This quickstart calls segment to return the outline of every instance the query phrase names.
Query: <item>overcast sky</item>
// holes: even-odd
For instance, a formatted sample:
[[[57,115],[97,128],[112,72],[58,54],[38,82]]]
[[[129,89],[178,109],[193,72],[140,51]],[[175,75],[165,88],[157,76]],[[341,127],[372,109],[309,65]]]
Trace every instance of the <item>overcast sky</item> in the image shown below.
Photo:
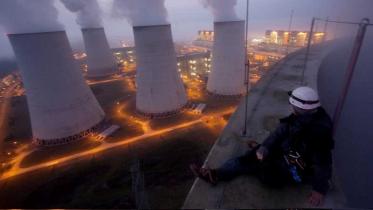
[[[291,10],[294,9],[294,14],[293,29],[300,30],[308,30],[312,16],[324,17],[328,16],[333,19],[357,21],[364,17],[369,17],[373,22],[373,0],[250,0],[249,37],[263,37],[265,29],[287,29]],[[212,29],[213,25],[213,18],[211,12],[203,6],[199,0],[166,0],[166,7],[168,11],[168,19],[171,24],[175,41],[193,41],[199,29]],[[125,19],[116,19],[112,17],[111,10],[112,0],[98,0],[104,12],[104,25],[111,47],[118,47],[121,40],[131,41],[133,39],[132,28]],[[55,4],[59,12],[59,20],[64,26],[74,47],[78,47],[81,40],[80,28],[75,21],[75,15],[65,9],[65,7],[57,0]],[[12,51],[4,30],[0,27],[0,57],[8,57],[12,56]],[[239,17],[244,19],[245,15],[245,8],[246,0],[239,0],[235,9]],[[329,26],[331,33],[335,31],[336,26],[331,24]],[[323,24],[319,23],[317,29],[322,30]],[[339,27],[336,30],[342,30],[342,28],[346,31],[346,27]],[[353,33],[354,28],[348,28]]]

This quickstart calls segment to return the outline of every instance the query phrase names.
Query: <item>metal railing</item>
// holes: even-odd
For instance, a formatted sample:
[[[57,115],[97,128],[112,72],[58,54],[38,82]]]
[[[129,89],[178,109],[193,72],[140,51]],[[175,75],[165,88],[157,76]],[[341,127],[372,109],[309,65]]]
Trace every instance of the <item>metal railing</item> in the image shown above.
[[[308,39],[307,49],[305,55],[303,68],[301,82],[303,85],[304,81],[304,77],[307,66],[313,34],[315,22],[318,21],[325,21],[325,23],[347,24],[350,25],[357,25],[358,27],[357,35],[356,35],[353,47],[346,71],[346,74],[342,86],[342,90],[338,98],[336,108],[333,115],[333,135],[336,131],[340,118],[349,90],[352,79],[354,74],[355,68],[358,62],[361,49],[363,45],[364,40],[367,29],[368,26],[372,26],[369,19],[367,18],[362,19],[361,22],[357,22],[334,20],[330,20],[329,18],[325,19],[315,17],[312,19],[310,31]]]

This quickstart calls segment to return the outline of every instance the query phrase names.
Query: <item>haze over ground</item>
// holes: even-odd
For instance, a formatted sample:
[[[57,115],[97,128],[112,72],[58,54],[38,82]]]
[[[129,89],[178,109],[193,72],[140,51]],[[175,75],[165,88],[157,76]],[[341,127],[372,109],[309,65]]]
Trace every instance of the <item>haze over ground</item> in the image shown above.
[[[324,17],[328,16],[332,19],[336,19],[358,21],[364,17],[370,17],[373,21],[373,1],[369,0],[284,0],[251,0],[250,10],[249,37],[259,37],[263,36],[266,29],[287,29],[291,9],[295,10],[293,25],[293,29],[302,30],[308,30],[312,16]],[[213,25],[213,16],[209,10],[203,6],[202,0],[190,0],[186,1],[174,0],[166,0],[166,7],[168,11],[168,20],[172,25],[173,33],[175,41],[190,41],[194,39],[199,29],[212,29]],[[112,0],[98,0],[103,12],[103,24],[106,30],[111,47],[116,47],[120,46],[120,40],[126,40],[131,41],[133,38],[131,25],[126,21],[124,17],[122,19],[113,17],[112,12]],[[74,48],[83,48],[80,27],[76,22],[76,16],[72,12],[68,11],[60,1],[55,0],[55,4],[59,12],[58,17],[59,21],[64,25]],[[0,26],[0,58],[9,57],[13,55],[9,42],[6,36],[6,31]],[[246,0],[238,0],[237,4],[235,8],[239,18],[244,19],[245,15],[245,8]],[[349,31],[353,33],[355,32],[354,28],[338,27],[339,34]],[[322,23],[315,27],[322,30],[324,24]],[[331,24],[330,29],[333,33],[335,26]]]

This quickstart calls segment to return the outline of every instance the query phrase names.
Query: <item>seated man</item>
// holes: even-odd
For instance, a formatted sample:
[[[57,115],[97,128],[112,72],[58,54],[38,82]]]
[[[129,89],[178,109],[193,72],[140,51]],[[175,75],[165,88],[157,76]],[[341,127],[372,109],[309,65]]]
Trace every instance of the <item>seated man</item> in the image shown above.
[[[331,177],[332,169],[332,157],[331,150],[333,149],[334,143],[332,136],[332,121],[320,104],[318,95],[313,89],[306,87],[300,87],[289,93],[289,101],[292,107],[293,111],[288,117],[281,119],[279,125],[261,145],[253,141],[248,142],[250,149],[245,155],[229,160],[221,167],[216,169],[202,168],[193,163],[190,167],[194,174],[204,180],[214,185],[219,181],[228,181],[239,175],[246,174],[256,175],[262,183],[272,186],[281,186],[291,183],[311,183],[313,188],[308,201],[315,206],[321,205],[329,187],[328,184]]]

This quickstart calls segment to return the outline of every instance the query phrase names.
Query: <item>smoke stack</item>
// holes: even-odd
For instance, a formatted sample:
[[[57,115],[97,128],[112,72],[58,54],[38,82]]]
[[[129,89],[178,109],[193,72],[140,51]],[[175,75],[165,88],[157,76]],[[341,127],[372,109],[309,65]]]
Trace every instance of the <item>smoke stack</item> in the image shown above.
[[[82,30],[85,47],[87,53],[88,65],[88,77],[100,77],[109,76],[118,73],[117,66],[116,62],[113,55],[111,51],[103,28],[87,28]]]
[[[207,90],[211,93],[215,95],[234,96],[243,94],[245,90],[245,21],[229,21],[225,22],[214,22],[214,38],[212,62],[212,70],[209,76],[207,87]]]
[[[171,29],[171,25],[154,25],[152,26],[137,26],[133,27],[134,32],[136,55],[137,53],[137,84],[136,107],[139,112],[145,114],[152,116],[161,116],[171,114],[178,111],[187,103],[187,99],[184,87],[177,69],[177,65],[176,54],[172,37]]]
[[[32,127],[33,137],[39,145],[46,146],[65,144],[72,141],[77,140],[87,135],[104,119],[105,115],[98,102],[85,82],[79,69],[73,58],[72,50],[64,31],[55,32],[20,34],[15,34],[9,35],[10,42],[14,50],[21,73],[25,87]]]

